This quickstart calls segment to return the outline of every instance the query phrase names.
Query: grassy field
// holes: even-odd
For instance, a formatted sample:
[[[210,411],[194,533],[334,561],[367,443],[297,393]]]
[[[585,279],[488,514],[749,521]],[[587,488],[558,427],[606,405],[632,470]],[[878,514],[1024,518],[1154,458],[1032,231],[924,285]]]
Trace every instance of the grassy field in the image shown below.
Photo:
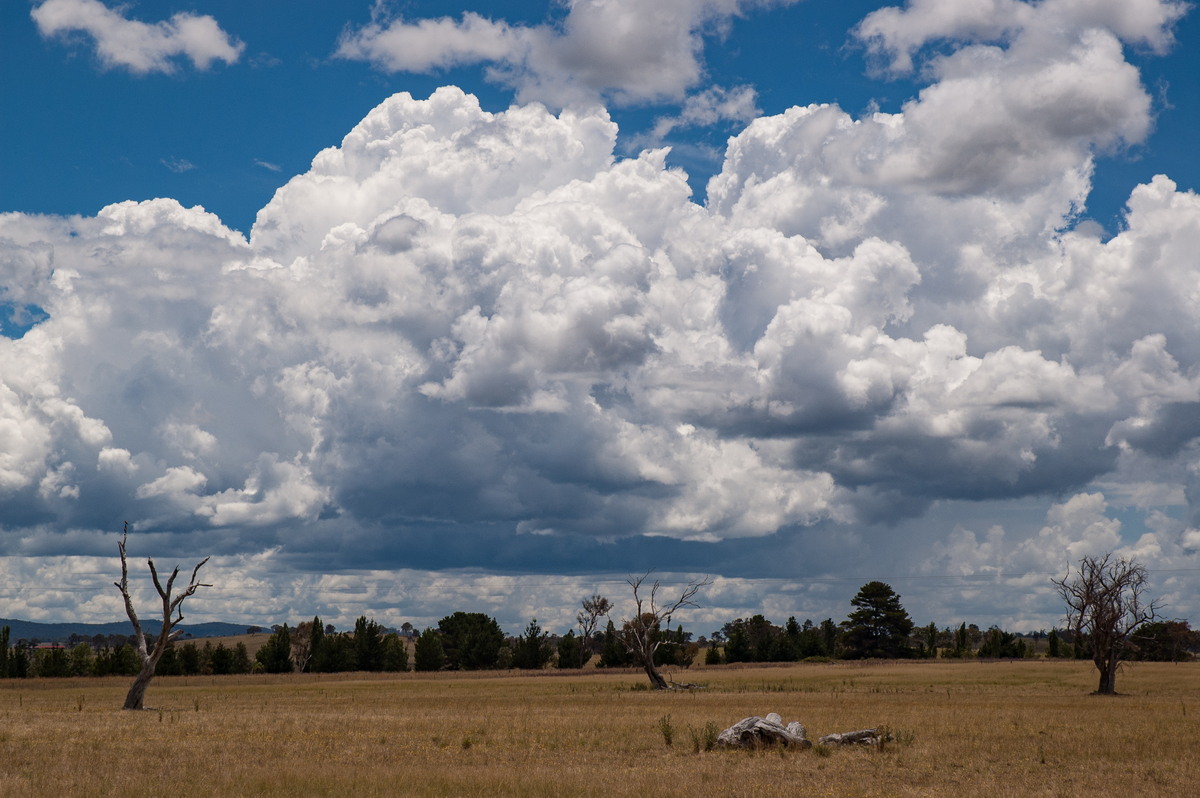
[[[128,679],[0,681],[0,796],[92,795],[483,796],[928,796],[1095,795],[1181,796],[1194,794],[1200,781],[1200,665],[1137,664],[1118,675],[1119,697],[1091,697],[1095,670],[1088,662],[963,663],[915,662],[702,669],[686,676],[708,686],[697,692],[657,693],[642,689],[646,679],[632,673],[506,674],[183,677],[157,679],[150,687],[146,704],[162,708],[133,714],[119,710]],[[723,728],[744,717],[773,711],[807,725],[809,737],[879,725],[891,727],[898,741],[877,749],[698,751],[692,741],[709,722]],[[665,743],[664,725],[673,730],[672,746]]]

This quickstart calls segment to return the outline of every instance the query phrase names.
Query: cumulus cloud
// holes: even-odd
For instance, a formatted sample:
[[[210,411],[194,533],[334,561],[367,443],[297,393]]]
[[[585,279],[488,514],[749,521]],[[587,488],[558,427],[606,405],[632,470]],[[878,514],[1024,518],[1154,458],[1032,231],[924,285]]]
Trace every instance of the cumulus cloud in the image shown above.
[[[1046,624],[1048,595],[1028,588],[1067,559],[1111,547],[1160,563],[1196,556],[1200,323],[1194,254],[1200,246],[1200,200],[1162,176],[1132,189],[1122,232],[1108,240],[1069,224],[1086,200],[1096,153],[1142,140],[1150,126],[1150,102],[1120,42],[1159,46],[1168,39],[1171,5],[1139,4],[1146,26],[1050,1],[980,4],[903,29],[874,20],[887,53],[913,53],[934,35],[955,40],[926,69],[927,87],[895,113],[854,116],[833,105],[799,107],[755,120],[732,140],[703,207],[660,149],[618,159],[615,125],[599,105],[554,113],[535,103],[492,114],[459,89],[390,97],[274,194],[246,239],[203,210],[165,199],[110,205],[94,217],[0,216],[0,286],[49,315],[20,340],[0,340],[0,498],[13,551],[30,551],[43,524],[102,530],[118,512],[135,514],[145,535],[174,530],[241,556],[313,557],[307,567],[388,567],[416,558],[460,568],[494,550],[584,551],[633,537],[690,557],[693,546],[780,547],[809,575],[829,566],[831,548],[934,575],[980,574],[1021,599],[1012,619]],[[533,36],[536,30],[444,22],[442,57],[478,58],[482,42]],[[946,513],[1065,496],[1036,521],[960,523]],[[1110,500],[1143,495],[1148,481],[1173,486],[1141,506],[1147,532],[1131,544]],[[674,29],[688,48],[700,29],[742,8],[732,3],[691,4]],[[588,14],[632,14],[632,5],[576,3],[555,37],[583,29]],[[589,87],[647,97],[669,90],[604,75]],[[711,95],[693,114],[741,113],[754,98]],[[1065,23],[1048,35],[1026,18],[1056,9]],[[911,2],[904,14],[949,13],[945,4]],[[728,585],[726,608],[763,589]],[[795,594],[822,607],[818,587]]]
[[[520,27],[467,12],[460,19],[446,18],[412,20],[386,17],[377,5],[374,21],[357,30],[346,31],[338,44],[338,57],[367,61],[386,71],[430,72],[465,65],[488,64],[492,80],[515,89],[520,102],[539,101],[558,107],[610,98],[621,104],[680,99],[702,79],[704,38],[725,28],[733,18],[753,8],[790,4],[796,0],[664,0],[650,4],[624,0],[571,0],[565,18],[553,24]]]
[[[939,40],[1004,42],[1028,37],[1049,45],[1063,35],[1076,36],[1095,30],[1106,30],[1121,40],[1162,53],[1174,43],[1172,27],[1188,10],[1189,4],[1176,0],[1046,0],[1037,4],[1018,0],[907,0],[904,7],[886,7],[870,13],[856,28],[857,37],[865,41],[870,50],[889,59],[887,68],[894,72],[906,72],[914,68],[913,56],[928,43]]]
[[[748,123],[761,113],[757,105],[757,91],[751,86],[739,86],[729,89],[718,86],[713,86],[686,98],[679,115],[659,117],[642,144],[659,144],[673,131],[680,128],[713,126],[721,122],[730,121]]]
[[[151,24],[128,18],[119,10],[114,10],[98,0],[45,0],[33,8],[31,15],[43,37],[67,37],[75,33],[84,34],[94,42],[97,56],[105,67],[124,68],[139,74],[176,71],[175,57],[187,57],[197,69],[207,69],[217,60],[232,64],[240,58],[244,45],[228,35],[211,16],[179,12],[166,21]]]

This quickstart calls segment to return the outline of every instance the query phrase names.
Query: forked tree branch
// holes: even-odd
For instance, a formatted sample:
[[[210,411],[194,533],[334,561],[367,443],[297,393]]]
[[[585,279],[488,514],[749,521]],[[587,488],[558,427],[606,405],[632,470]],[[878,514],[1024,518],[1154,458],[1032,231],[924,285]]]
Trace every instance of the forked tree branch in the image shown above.
[[[682,608],[698,606],[695,597],[701,589],[713,583],[710,577],[688,581],[676,600],[663,604],[659,604],[659,592],[663,585],[656,579],[651,586],[649,596],[642,596],[643,586],[650,573],[638,577],[631,577],[626,581],[632,588],[636,610],[635,616],[626,622],[624,632],[626,636],[625,642],[645,671],[653,686],[658,689],[667,689],[667,683],[658,672],[654,662],[654,656],[662,642],[661,629],[669,625],[673,615]]]
[[[179,571],[178,565],[173,569],[164,587],[152,558],[147,559],[154,586],[161,600],[162,612],[162,622],[159,634],[152,649],[134,608],[128,585],[128,571],[126,546],[128,526],[126,521],[118,546],[121,562],[121,580],[114,583],[121,593],[127,614],[134,629],[141,669],[128,694],[124,709],[141,709],[146,686],[153,677],[156,666],[170,642],[178,638],[183,630],[172,630],[183,619],[181,604],[201,587],[212,586],[198,581],[198,574],[202,566],[208,562],[208,557],[197,564],[193,570],[188,585],[176,595],[173,595]]]

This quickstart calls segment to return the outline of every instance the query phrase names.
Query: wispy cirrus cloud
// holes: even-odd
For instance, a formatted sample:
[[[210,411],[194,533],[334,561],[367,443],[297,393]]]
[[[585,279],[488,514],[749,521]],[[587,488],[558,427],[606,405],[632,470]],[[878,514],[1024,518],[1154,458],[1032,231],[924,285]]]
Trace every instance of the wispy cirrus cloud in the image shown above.
[[[162,164],[169,170],[177,174],[181,174],[196,169],[195,164],[185,158],[172,157],[161,160]]]

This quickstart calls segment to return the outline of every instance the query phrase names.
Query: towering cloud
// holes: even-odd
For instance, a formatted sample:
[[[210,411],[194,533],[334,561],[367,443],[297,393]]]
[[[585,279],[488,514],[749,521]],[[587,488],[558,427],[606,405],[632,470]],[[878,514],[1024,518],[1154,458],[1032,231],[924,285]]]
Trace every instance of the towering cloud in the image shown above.
[[[1038,558],[1117,545],[1121,526],[1106,516],[1109,500],[1144,506],[1192,501],[1190,523],[1159,514],[1137,550],[1155,558],[1195,549],[1200,391],[1200,298],[1194,254],[1200,246],[1200,200],[1162,176],[1132,190],[1122,232],[1106,240],[1078,219],[1097,154],[1141,141],[1150,127],[1150,101],[1120,42],[1165,47],[1177,5],[1140,2],[1137,13],[1053,0],[1041,4],[917,2],[867,18],[858,33],[901,70],[935,37],[955,42],[927,63],[928,87],[896,113],[853,116],[833,105],[809,105],[755,120],[733,140],[701,206],[660,149],[616,158],[616,127],[599,106],[553,112],[536,103],[490,114],[459,89],[390,97],[264,206],[248,240],[202,210],[166,200],[111,205],[94,218],[0,217],[0,282],[10,299],[43,307],[50,316],[19,340],[0,340],[0,494],[11,550],[31,549],[41,528],[102,528],[120,511],[149,529],[203,530],[243,552],[355,549],[388,568],[410,534],[490,540],[528,533],[564,542],[651,536],[715,543],[821,526],[892,552],[895,525],[954,501],[1064,496],[1032,539],[1006,541],[1003,530],[924,533],[920,566],[935,572],[1037,567]],[[471,20],[442,25],[441,59],[475,58],[527,44],[522,66],[560,52],[548,33]],[[698,26],[739,6],[697,3],[674,30],[678,71],[654,85],[580,68],[570,73],[592,89],[649,97],[690,87]],[[559,37],[584,29],[588,14],[629,12],[628,4],[576,4]],[[381,45],[399,23],[380,24],[343,41],[343,51]],[[523,87],[542,86],[550,68],[531,71]]]

